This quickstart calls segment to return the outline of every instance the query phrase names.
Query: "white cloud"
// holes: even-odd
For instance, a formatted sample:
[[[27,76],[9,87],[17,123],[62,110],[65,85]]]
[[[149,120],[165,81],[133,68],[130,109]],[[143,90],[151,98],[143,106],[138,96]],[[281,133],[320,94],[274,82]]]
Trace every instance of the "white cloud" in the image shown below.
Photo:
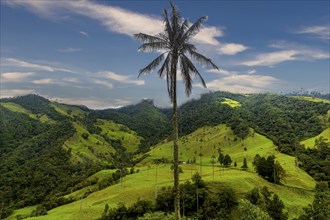
[[[157,34],[163,31],[164,27],[163,20],[159,16],[147,15],[117,7],[102,4],[92,1],[68,1],[64,3],[60,1],[14,1],[7,4],[14,6],[23,6],[37,14],[49,18],[58,19],[60,15],[56,15],[56,11],[59,14],[68,11],[91,18],[98,21],[110,31],[126,35],[132,37],[133,35],[141,32],[153,35]],[[247,47],[241,44],[233,43],[221,44],[216,38],[225,35],[221,28],[213,26],[203,26],[199,33],[193,38],[194,41],[203,45],[217,46],[214,48],[218,48],[218,52],[227,55],[234,55],[247,49]],[[88,36],[87,32],[82,31],[78,32],[83,35]]]
[[[1,82],[20,82],[24,81],[29,77],[35,75],[35,73],[33,72],[4,72],[6,73],[1,73]]]
[[[250,70],[246,73],[251,74],[255,74],[256,72],[256,70],[254,69]]]
[[[34,80],[32,82],[33,84],[42,85],[54,85],[67,86],[71,86],[80,87],[72,84],[74,83],[75,84],[80,83],[80,80],[77,78],[73,78],[68,77],[61,79],[45,78]]]
[[[282,49],[274,52],[264,53],[258,54],[253,60],[245,61],[241,64],[248,66],[269,66],[271,67],[279,63],[296,60],[299,61],[308,61],[324,59],[329,59],[329,52],[325,52],[321,50],[309,47],[302,45],[292,44],[285,42],[277,42],[268,46],[278,49]]]
[[[203,26],[202,28],[197,35],[195,35],[193,39],[197,42],[199,43],[212,45],[215,46],[219,45],[219,41],[215,38],[218,37],[222,37],[224,34],[223,30],[218,27],[212,26]]]
[[[73,48],[69,47],[67,48],[60,49],[57,51],[64,53],[70,53],[82,51],[82,49],[80,48]]]
[[[105,81],[97,80],[92,80],[92,82],[96,84],[101,85],[109,89],[112,89],[113,88],[113,84]]]
[[[278,51],[276,52],[265,53],[257,55],[255,59],[250,61],[243,62],[243,65],[252,66],[272,66],[275,64],[280,63],[286,61],[293,60],[297,59],[293,56],[297,55],[297,52],[293,50],[286,50],[282,51]]]
[[[54,97],[50,99],[54,101],[56,100],[57,102],[69,104],[74,105],[84,105],[92,109],[101,109],[114,108],[118,108],[122,106],[127,105],[132,103],[132,101],[128,99],[117,99],[109,101],[100,100],[98,97],[82,98],[74,98],[58,97]]]
[[[89,37],[89,34],[87,32],[83,31],[79,31],[79,33],[87,37]]]
[[[236,72],[232,72],[227,70],[221,69],[216,70],[218,69],[209,69],[211,70],[207,70],[207,72],[212,73],[223,75],[229,75],[236,74]]]
[[[304,27],[295,32],[295,33],[300,34],[309,34],[316,37],[321,39],[328,40],[330,39],[330,24],[322,26],[314,26]]]
[[[55,84],[59,84],[59,82],[57,80],[49,78],[45,78],[43,79],[33,80],[32,83],[40,85],[46,85]]]
[[[30,94],[35,92],[34,90],[30,89],[1,89],[0,96],[0,98],[4,98],[20,96]]]
[[[38,63],[33,63],[17,59],[13,58],[4,58],[4,61],[1,62],[3,66],[7,66],[19,68],[30,69],[37,71],[43,71],[54,72],[56,71],[73,73],[74,72],[70,70],[65,68],[59,68],[46,65],[36,64]]]
[[[129,76],[121,75],[111,71],[102,71],[104,72],[99,72],[99,76],[100,75],[103,77],[117,81],[122,82],[120,83],[132,84],[139,85],[143,85],[145,84],[144,80],[139,80],[131,79],[131,76]]]
[[[71,83],[80,83],[80,80],[78,78],[70,77],[65,77],[67,78],[63,78],[63,81]]]
[[[234,55],[238,53],[242,52],[248,49],[249,48],[241,44],[233,43],[228,43],[226,44],[221,44],[218,50],[221,54],[230,55]]]
[[[274,82],[275,83],[279,81],[275,78],[270,76],[258,75],[246,75],[242,74],[244,75],[232,75],[226,76],[220,79],[217,79],[207,83],[207,87],[213,90],[219,90],[232,92],[237,93],[257,93],[266,91],[273,86]]]

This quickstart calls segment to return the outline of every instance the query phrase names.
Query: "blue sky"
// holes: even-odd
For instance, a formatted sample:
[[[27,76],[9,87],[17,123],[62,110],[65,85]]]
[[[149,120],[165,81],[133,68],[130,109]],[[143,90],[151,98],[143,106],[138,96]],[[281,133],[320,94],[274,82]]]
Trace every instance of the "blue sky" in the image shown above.
[[[145,98],[154,99],[157,106],[169,106],[170,102],[167,93],[165,80],[159,78],[153,73],[137,78],[139,70],[156,57],[158,53],[143,53],[136,50],[142,43],[132,38],[133,34],[141,32],[155,35],[163,30],[162,16],[163,7],[169,10],[169,1],[75,1],[27,0],[17,1],[1,0],[1,97],[7,97],[35,93],[61,102],[73,104],[83,104],[91,108],[103,108],[120,106],[136,103]],[[211,58],[220,69],[216,71],[199,68],[207,84],[207,89],[202,88],[198,81],[194,81],[193,93],[189,98],[197,98],[200,94],[217,90],[245,93],[274,92],[278,93],[296,91],[300,89],[329,93],[329,31],[330,8],[329,1],[174,1],[183,17],[192,22],[207,14],[208,18],[200,32],[192,41],[200,52]],[[179,103],[187,101],[182,82],[179,81],[178,95]]]

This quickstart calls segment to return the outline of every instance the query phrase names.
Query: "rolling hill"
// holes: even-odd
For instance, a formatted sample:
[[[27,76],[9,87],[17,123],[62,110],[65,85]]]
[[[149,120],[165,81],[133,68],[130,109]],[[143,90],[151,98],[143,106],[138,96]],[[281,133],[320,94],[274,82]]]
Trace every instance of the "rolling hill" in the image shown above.
[[[160,109],[150,100],[144,100],[137,104],[115,109],[91,110],[83,106],[74,106],[52,102],[40,96],[30,95],[0,100],[0,199],[5,202],[1,209],[2,215],[14,220],[16,215],[28,217],[38,204],[48,208],[47,215],[28,219],[96,219],[102,215],[105,204],[115,208],[120,201],[128,205],[135,203],[138,198],[154,201],[156,193],[162,186],[172,186],[171,162],[172,158],[171,127],[171,109]],[[313,99],[282,96],[271,94],[242,95],[223,92],[214,92],[202,95],[200,99],[190,101],[179,107],[180,125],[179,155],[182,169],[181,182],[188,181],[197,170],[210,188],[232,188],[239,198],[243,198],[252,188],[265,186],[278,195],[284,203],[290,219],[299,216],[305,206],[312,203],[316,181],[330,181],[330,175],[327,169],[329,158],[329,123],[330,103]],[[252,161],[256,154],[267,157],[273,154],[287,173],[286,181],[279,185],[270,183],[257,175],[253,168]],[[221,167],[217,161],[219,149],[232,158],[232,165],[227,168]],[[327,140],[314,147],[315,139],[321,136]],[[245,170],[240,169],[245,157],[249,168]],[[237,209],[232,215],[238,214]]]

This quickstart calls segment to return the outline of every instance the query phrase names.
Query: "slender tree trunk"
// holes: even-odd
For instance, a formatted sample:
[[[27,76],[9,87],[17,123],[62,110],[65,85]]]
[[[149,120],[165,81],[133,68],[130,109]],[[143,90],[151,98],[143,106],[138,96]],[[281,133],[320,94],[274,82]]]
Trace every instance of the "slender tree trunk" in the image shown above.
[[[174,155],[174,198],[175,216],[175,220],[180,220],[180,198],[179,183],[179,179],[178,150],[178,116],[177,109],[176,82],[176,68],[177,62],[174,62],[173,66],[172,64],[173,84],[173,122],[172,120],[173,126],[173,135]]]

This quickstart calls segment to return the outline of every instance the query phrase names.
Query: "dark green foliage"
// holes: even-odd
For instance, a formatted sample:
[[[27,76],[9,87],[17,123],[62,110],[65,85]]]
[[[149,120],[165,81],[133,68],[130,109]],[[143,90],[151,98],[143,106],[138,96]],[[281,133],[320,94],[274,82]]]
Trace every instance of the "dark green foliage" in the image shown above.
[[[100,220],[117,220],[121,219],[134,220],[148,212],[154,211],[154,208],[153,204],[149,201],[137,199],[139,200],[131,206],[127,208],[123,203],[119,203],[117,207],[118,208],[109,208],[108,204],[105,205],[105,207],[104,211]]]
[[[283,213],[284,205],[282,201],[280,199],[277,194],[274,194],[272,200],[271,199],[267,205],[266,203],[266,207],[269,215],[275,220],[284,220],[288,219],[288,217],[287,213]]]
[[[54,207],[54,202],[48,203],[54,201],[58,196],[66,193],[69,187],[74,185],[86,178],[89,175],[101,169],[94,164],[86,164],[72,165],[70,161],[70,152],[62,148],[63,142],[74,134],[74,129],[69,121],[64,121],[53,125],[42,133],[26,141],[20,145],[13,151],[6,155],[0,162],[0,201],[3,201],[5,207],[12,207],[19,208],[44,202],[50,204],[46,207]]]
[[[4,107],[0,106],[0,158],[5,156],[10,152],[23,143],[37,135],[49,129],[50,125],[41,122],[37,120],[31,118],[27,115],[22,113],[13,112]]]
[[[45,207],[41,205],[38,205],[35,210],[34,209],[31,213],[31,217],[46,215],[47,215],[47,211]]]
[[[50,105],[51,103],[50,101],[40,96],[31,94],[31,95],[22,96],[18,97],[12,98],[1,99],[2,102],[12,102],[18,104],[24,108],[30,111],[38,116],[46,115],[50,118],[56,121],[58,121],[65,120],[67,117],[59,113]]]
[[[244,169],[244,170],[248,168],[247,162],[246,158],[244,158],[242,167],[240,168]]]
[[[300,167],[307,171],[309,175],[311,175],[315,179],[319,181],[326,181],[330,184],[330,143],[327,143],[323,141],[325,140],[321,138],[316,140],[316,142],[315,149],[307,148],[309,149],[301,148],[303,147],[298,148],[297,152],[298,156],[298,163]]]
[[[86,141],[88,139],[89,135],[88,133],[84,133],[81,135]]]
[[[230,156],[227,154],[226,154],[224,158],[223,164],[227,167],[231,165],[232,161]]]
[[[286,152],[294,152],[299,141],[316,135],[321,132],[324,127],[318,116],[325,115],[330,108],[330,104],[311,102],[289,97],[267,94],[260,94],[258,95],[249,96],[244,102],[244,109],[249,111],[249,114],[241,116],[247,119],[248,123],[252,127],[258,132],[264,134],[274,141],[275,145],[279,146],[279,150],[285,149]],[[291,147],[291,151],[287,149]]]
[[[144,139],[142,146],[149,146],[155,144],[162,139],[166,137],[170,134],[170,123],[168,119],[158,108],[154,106],[153,101],[149,100],[144,100],[136,105],[132,105],[116,109],[99,110],[94,112],[90,114],[89,118],[97,118],[108,119],[112,120],[117,123],[123,124],[135,131]]]
[[[321,182],[317,184],[315,188],[316,191],[314,195],[314,200],[312,204],[305,208],[304,209],[304,214],[302,214],[299,218],[299,220],[307,220],[311,219],[320,220],[326,220],[330,219],[330,191],[327,182]]]
[[[288,219],[288,214],[284,212],[284,207],[285,207],[282,201],[278,196],[278,195],[268,190],[269,189],[265,186],[260,190],[255,187],[246,195],[247,200],[253,205],[257,205],[262,209],[268,213],[270,217],[271,217],[275,220],[284,220]]]
[[[278,161],[275,162],[275,157],[273,156],[268,156],[267,159],[265,157],[261,157],[258,153],[254,158],[253,165],[255,169],[255,170],[258,174],[259,175],[264,178],[270,182],[279,184],[281,180],[283,181],[286,176],[286,172],[285,171]]]
[[[219,152],[219,155],[218,160],[220,164],[220,166],[224,164],[224,159],[225,157],[223,153],[221,152]]]
[[[237,204],[236,195],[231,189],[227,188],[217,188],[210,191],[197,172],[192,178],[192,182],[188,181],[180,185],[181,197],[180,199],[181,203],[181,212],[186,216],[194,217],[198,219],[216,219],[220,217],[224,219],[228,218],[229,215],[233,207]],[[162,188],[157,197],[156,202],[156,210],[167,212],[173,212],[174,209],[173,204],[173,189],[170,187],[166,188]],[[198,212],[197,209],[197,204],[198,206]]]
[[[258,188],[256,187],[255,187],[246,195],[246,199],[254,205],[257,205],[260,201],[261,196]]]

